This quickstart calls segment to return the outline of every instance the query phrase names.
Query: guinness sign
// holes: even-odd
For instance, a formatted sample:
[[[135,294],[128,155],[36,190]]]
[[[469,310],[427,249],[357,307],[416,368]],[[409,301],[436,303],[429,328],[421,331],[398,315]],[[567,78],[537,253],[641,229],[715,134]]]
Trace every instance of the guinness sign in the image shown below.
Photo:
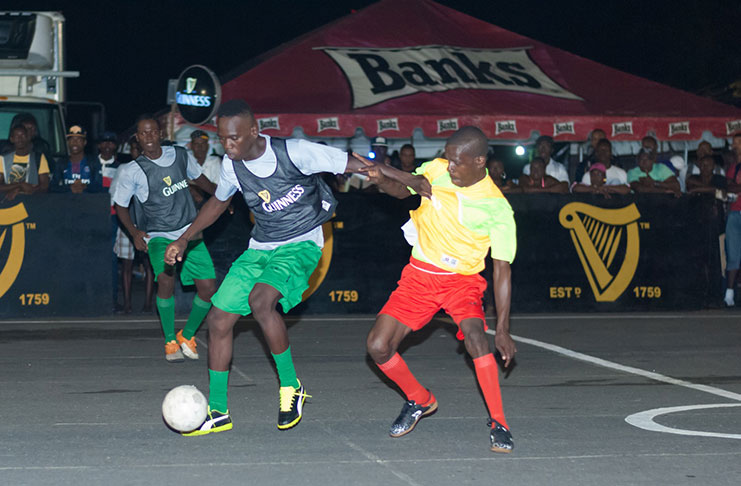
[[[220,102],[221,94],[221,88],[219,80],[211,70],[201,65],[194,65],[185,69],[178,78],[175,98],[180,113],[187,122],[194,125],[200,125],[209,121],[215,114]]]

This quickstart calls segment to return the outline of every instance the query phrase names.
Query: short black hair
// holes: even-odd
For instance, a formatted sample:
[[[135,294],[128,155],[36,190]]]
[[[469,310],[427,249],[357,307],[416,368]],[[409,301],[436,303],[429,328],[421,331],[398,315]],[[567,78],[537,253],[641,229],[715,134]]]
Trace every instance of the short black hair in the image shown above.
[[[135,122],[135,125],[137,128],[139,123],[146,120],[150,120],[154,121],[157,125],[158,129],[162,130],[159,121],[153,114],[149,113],[145,113],[138,116]]]
[[[488,150],[488,141],[484,133],[478,128],[474,126],[464,126],[457,131],[448,139],[447,144],[457,146],[464,146],[468,154],[474,157],[486,157]]]
[[[247,102],[241,99],[232,99],[222,103],[217,111],[217,117],[226,117],[243,116],[249,118],[254,118],[254,114],[251,108]]]
[[[413,150],[415,150],[413,145],[409,143],[403,145],[402,146],[399,150],[399,152],[407,148],[409,148]]]
[[[536,140],[535,145],[536,146],[543,142],[547,142],[552,148],[554,144],[554,141],[552,137],[547,135],[541,135],[543,136],[539,136]]]
[[[595,147],[596,147],[600,145],[608,145],[611,149],[612,145],[611,143],[607,138],[603,138],[598,141]]]
[[[535,157],[531,160],[530,164],[532,167],[532,164],[537,163],[541,163],[545,165],[545,160],[542,158],[538,156],[536,157]]]

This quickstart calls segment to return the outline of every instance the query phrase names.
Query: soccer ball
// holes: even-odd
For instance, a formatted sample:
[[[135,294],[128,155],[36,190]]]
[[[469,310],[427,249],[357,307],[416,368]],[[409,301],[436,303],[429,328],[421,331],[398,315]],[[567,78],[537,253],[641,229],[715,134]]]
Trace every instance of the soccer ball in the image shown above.
[[[174,388],[168,392],[163,401],[162,406],[162,414],[165,421],[171,428],[179,432],[190,432],[200,426],[205,420],[207,416],[207,409],[208,403],[205,397],[195,386],[189,385],[182,385]]]

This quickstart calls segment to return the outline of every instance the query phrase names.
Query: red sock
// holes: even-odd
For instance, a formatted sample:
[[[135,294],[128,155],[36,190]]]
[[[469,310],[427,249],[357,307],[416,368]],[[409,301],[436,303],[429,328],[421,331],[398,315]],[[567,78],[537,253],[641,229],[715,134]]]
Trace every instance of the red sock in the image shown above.
[[[498,368],[493,354],[490,353],[473,360],[478,382],[481,388],[490,416],[500,424],[505,427],[509,428],[505,420],[498,378]]]
[[[395,353],[388,361],[382,364],[377,364],[380,370],[402,390],[408,400],[415,401],[418,405],[426,406],[433,401],[433,397],[431,393],[419,383],[410,371],[405,362],[398,353]]]

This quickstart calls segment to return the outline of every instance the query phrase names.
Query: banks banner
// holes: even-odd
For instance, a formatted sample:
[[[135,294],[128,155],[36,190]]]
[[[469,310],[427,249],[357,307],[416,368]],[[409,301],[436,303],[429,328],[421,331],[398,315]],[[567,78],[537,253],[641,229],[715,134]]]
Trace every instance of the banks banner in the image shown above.
[[[403,48],[350,48],[328,47],[318,48],[330,56],[343,72],[350,85],[353,96],[353,108],[360,108],[373,105],[389,99],[405,96],[419,92],[440,92],[457,89],[474,89],[516,91],[539,94],[559,98],[580,100],[580,97],[564,89],[542,71],[528,55],[529,47],[506,49],[477,49],[446,46],[414,46]]]
[[[106,194],[40,194],[31,196],[18,196],[12,201],[0,202],[0,298],[0,318],[18,317],[83,316],[104,315],[112,309],[112,246],[110,212],[110,197]]]

